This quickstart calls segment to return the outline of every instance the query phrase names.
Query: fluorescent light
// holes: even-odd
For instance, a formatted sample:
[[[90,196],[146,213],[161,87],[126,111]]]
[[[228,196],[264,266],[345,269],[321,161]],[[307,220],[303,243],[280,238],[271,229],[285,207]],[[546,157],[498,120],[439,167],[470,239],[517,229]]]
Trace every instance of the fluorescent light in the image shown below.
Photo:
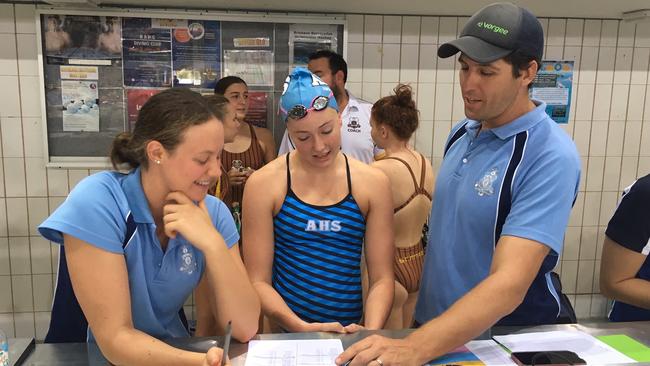
[[[635,22],[650,21],[650,9],[641,9],[637,10],[624,12],[622,14],[622,18],[624,21],[631,22]]]

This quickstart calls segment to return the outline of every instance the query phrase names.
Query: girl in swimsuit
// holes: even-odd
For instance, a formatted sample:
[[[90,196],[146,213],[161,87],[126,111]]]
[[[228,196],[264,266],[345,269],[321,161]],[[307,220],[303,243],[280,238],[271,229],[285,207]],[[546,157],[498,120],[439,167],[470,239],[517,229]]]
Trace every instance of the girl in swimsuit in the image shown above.
[[[251,175],[246,185],[243,212],[243,249],[246,267],[262,302],[263,312],[280,329],[291,332],[353,332],[361,328],[381,329],[388,317],[393,299],[394,281],[392,266],[393,246],[392,203],[388,179],[381,171],[340,153],[340,132],[341,122],[336,101],[329,87],[316,76],[303,68],[296,68],[286,80],[280,103],[280,116],[287,124],[288,135],[295,145],[295,150],[278,158]],[[361,294],[361,256],[364,249],[369,273],[370,292],[364,306]]]
[[[381,170],[389,177],[394,205],[394,216],[395,252],[394,256],[395,286],[395,301],[386,327],[396,329],[406,328],[410,327],[420,284],[424,254],[422,238],[423,228],[430,212],[434,179],[430,161],[409,146],[409,140],[418,126],[418,111],[413,100],[411,86],[399,85],[394,89],[395,94],[380,99],[373,106],[371,113],[371,135],[377,146],[385,150],[385,156],[372,164]]]

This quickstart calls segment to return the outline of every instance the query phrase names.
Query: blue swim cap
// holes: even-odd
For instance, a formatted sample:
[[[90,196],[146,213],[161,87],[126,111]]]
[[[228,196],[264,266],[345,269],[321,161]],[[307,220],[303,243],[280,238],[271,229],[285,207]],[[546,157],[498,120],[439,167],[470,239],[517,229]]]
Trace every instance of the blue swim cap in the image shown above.
[[[328,107],[332,108],[338,112],[338,106],[335,98],[329,86],[325,83],[317,76],[306,69],[298,66],[286,79],[284,83],[283,93],[280,99],[280,105],[279,112],[282,120],[286,122],[289,116],[298,119],[304,117],[309,110],[322,110]]]

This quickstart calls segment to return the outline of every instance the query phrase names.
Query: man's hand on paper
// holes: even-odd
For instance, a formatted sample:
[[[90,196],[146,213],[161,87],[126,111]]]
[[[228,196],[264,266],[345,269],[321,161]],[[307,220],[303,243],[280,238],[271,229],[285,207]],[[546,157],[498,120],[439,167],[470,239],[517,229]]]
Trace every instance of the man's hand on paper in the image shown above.
[[[424,362],[419,359],[417,350],[411,342],[405,339],[392,339],[376,335],[372,335],[354,344],[346,349],[336,360],[336,365],[344,365],[349,361],[349,366],[365,365],[378,366],[401,365],[419,365]]]

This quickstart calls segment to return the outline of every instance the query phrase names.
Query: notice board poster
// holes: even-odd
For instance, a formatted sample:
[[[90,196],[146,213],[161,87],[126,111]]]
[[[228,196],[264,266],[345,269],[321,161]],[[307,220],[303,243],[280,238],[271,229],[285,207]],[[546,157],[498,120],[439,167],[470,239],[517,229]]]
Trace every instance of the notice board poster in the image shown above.
[[[173,73],[174,77],[174,86],[186,86],[213,89],[216,82],[220,77],[221,64],[220,59],[220,25],[218,21],[187,20],[187,27],[180,27],[173,29],[172,48]]]
[[[124,85],[130,87],[172,87],[171,40],[171,30],[164,28],[153,28],[152,19],[142,18],[124,18],[122,47],[123,57],[123,74]]]
[[[532,98],[545,102],[547,106],[546,111],[551,118],[558,123],[564,124],[568,123],[571,97],[574,61],[542,61],[542,64],[534,81],[530,93]]]

